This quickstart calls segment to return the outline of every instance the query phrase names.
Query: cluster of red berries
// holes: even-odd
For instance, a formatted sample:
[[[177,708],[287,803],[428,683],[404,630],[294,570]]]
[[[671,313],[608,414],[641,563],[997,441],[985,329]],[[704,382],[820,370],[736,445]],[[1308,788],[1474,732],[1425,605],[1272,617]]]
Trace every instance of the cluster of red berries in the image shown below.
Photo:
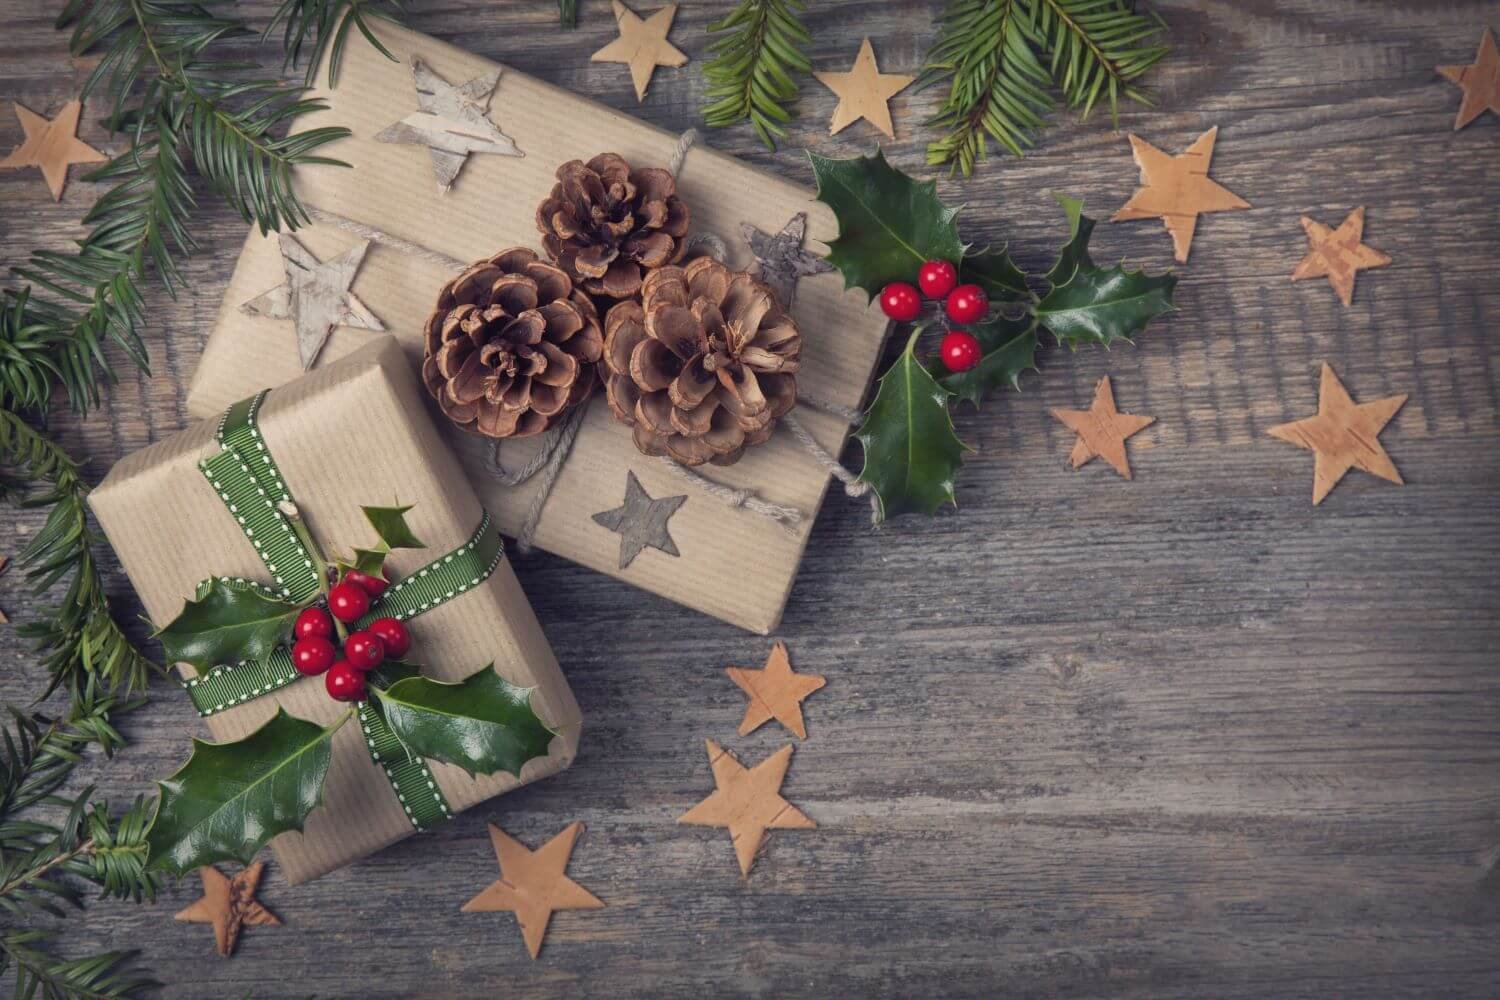
[[[953,324],[971,324],[985,318],[990,304],[984,290],[977,284],[958,284],[958,271],[952,262],[934,259],[923,264],[919,271],[917,282],[921,289],[905,282],[892,282],[883,288],[880,295],[880,306],[888,317],[899,322],[911,322],[920,315],[923,296],[931,300],[942,300],[947,317]],[[952,372],[967,371],[979,363],[983,354],[978,340],[966,330],[955,325],[942,339],[939,349],[940,357],[945,367]]]
[[[326,610],[317,605],[302,611],[294,623],[293,665],[304,676],[324,675],[328,695],[338,701],[355,702],[364,700],[367,694],[365,674],[388,659],[400,659],[410,650],[411,635],[403,623],[392,617],[378,618],[365,629],[350,633],[344,641],[341,659],[335,646],[333,617],[343,624],[352,624],[367,614],[372,602],[386,590],[388,583],[383,579],[351,569],[329,591]]]

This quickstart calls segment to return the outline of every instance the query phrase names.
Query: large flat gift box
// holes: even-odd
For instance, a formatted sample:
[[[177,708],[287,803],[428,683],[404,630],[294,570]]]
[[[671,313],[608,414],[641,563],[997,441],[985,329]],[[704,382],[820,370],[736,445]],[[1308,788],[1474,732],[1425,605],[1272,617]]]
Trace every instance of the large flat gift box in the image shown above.
[[[441,191],[427,146],[376,141],[377,135],[419,111],[411,61],[414,57],[455,87],[500,69],[495,63],[418,33],[378,23],[373,28],[398,60],[391,61],[357,38],[346,48],[337,89],[317,92],[329,107],[298,119],[297,130],[338,124],[354,134],[325,150],[353,167],[298,170],[295,188],[317,219],[294,236],[319,263],[356,250],[364,240],[350,224],[379,231],[360,262],[349,288],[374,318],[402,342],[414,367],[421,363],[424,326],[451,269],[413,251],[419,248],[468,263],[514,245],[541,249],[534,216],[562,163],[615,151],[637,166],[668,166],[679,137],[506,68],[488,104],[488,119],[513,140],[523,156],[469,154],[448,191]],[[777,626],[830,476],[785,426],[731,467],[704,466],[703,475],[801,513],[801,521],[787,526],[759,513],[734,507],[633,447],[631,431],[612,417],[600,390],[590,402],[577,441],[544,505],[534,538],[535,545],[745,628],[765,634]],[[277,237],[252,232],[245,244],[191,388],[188,405],[194,416],[209,417],[258,389],[291,381],[302,372],[293,321],[242,310],[243,305],[288,281]],[[694,233],[714,234],[728,246],[727,264],[747,271],[756,265],[741,224],[775,235],[799,213],[807,213],[808,250],[821,253],[838,231],[833,214],[807,190],[698,144],[686,154],[678,181],[691,210]],[[825,273],[800,279],[791,311],[804,336],[798,395],[855,409],[872,379],[888,324],[860,291],[844,292],[839,274]],[[649,546],[622,568],[621,537],[593,517],[625,503],[629,472],[652,498],[687,496],[666,526],[678,555]],[[508,535],[520,530],[541,478],[514,487],[500,486],[486,470],[487,448],[478,438],[459,451],[475,488]],[[840,418],[800,404],[793,413],[825,449],[837,456],[850,429]],[[326,365],[379,335],[357,326],[339,326],[318,361]],[[523,465],[535,444],[533,438],[504,445],[505,466]],[[625,94],[630,87],[623,67],[597,69]]]
[[[259,431],[297,506],[326,555],[376,541],[361,506],[413,505],[406,519],[425,549],[397,549],[386,564],[397,582],[471,540],[485,513],[422,405],[420,387],[400,346],[385,336],[352,354],[269,393],[259,411]],[[218,421],[210,419],[122,460],[91,496],[91,506],[153,622],[160,626],[176,617],[201,580],[218,575],[271,583],[266,565],[198,464],[219,452]],[[458,767],[428,760],[431,775],[454,812],[568,767],[575,755],[582,723],[579,709],[508,561],[501,558],[488,579],[408,621],[413,640],[411,659],[431,678],[456,682],[489,663],[510,683],[536,688],[531,704],[555,734],[547,756],[527,761],[520,774],[471,777]],[[414,831],[391,782],[371,758],[360,726],[350,723],[335,734],[322,807],[313,810],[302,833],[284,833],[271,842],[285,875],[293,883],[313,878],[400,840]],[[311,676],[205,717],[209,730],[218,741],[239,740],[264,724],[279,709],[326,726],[347,709],[327,696],[323,678]]]

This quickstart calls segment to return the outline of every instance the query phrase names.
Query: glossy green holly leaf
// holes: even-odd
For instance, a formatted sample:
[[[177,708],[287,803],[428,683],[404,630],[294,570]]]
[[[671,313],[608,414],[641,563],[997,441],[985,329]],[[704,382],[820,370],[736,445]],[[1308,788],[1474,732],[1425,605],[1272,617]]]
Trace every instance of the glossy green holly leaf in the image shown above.
[[[1088,246],[1096,221],[1082,214],[1083,201],[1053,192],[1053,197],[1063,209],[1069,223],[1069,239],[1060,250],[1057,260],[1044,277],[1053,288],[1066,283],[1072,278],[1080,265],[1092,266],[1093,262],[1089,254]]]
[[[930,368],[940,385],[959,398],[978,406],[988,393],[1004,388],[1019,388],[1019,377],[1023,371],[1035,368],[1035,354],[1038,344],[1038,323],[1028,313],[1017,318],[997,316],[983,323],[971,325],[968,329],[979,341],[982,353],[980,363],[966,372],[950,373],[937,359],[932,362]]]
[[[864,447],[865,461],[859,480],[870,484],[878,499],[880,520],[910,512],[933,514],[943,503],[956,503],[953,486],[967,446],[956,437],[947,405],[953,393],[939,384],[915,357],[915,347],[921,327],[913,332],[903,352],[881,378],[878,390],[856,435]]]
[[[1174,309],[1172,297],[1177,278],[1170,273],[1151,278],[1142,271],[1130,272],[1119,266],[1106,269],[1080,262],[1071,278],[1048,293],[1033,309],[1037,320],[1057,337],[1058,341],[1075,348],[1080,344],[1091,343],[1107,346],[1119,339],[1130,340],[1153,318]]]
[[[422,756],[453,764],[472,774],[505,771],[518,775],[526,761],[546,755],[553,735],[530,707],[534,689],[512,685],[488,666],[458,683],[446,683],[419,676],[404,678],[385,688],[371,688],[391,729],[410,750]]]
[[[362,507],[365,515],[379,537],[386,550],[406,548],[425,548],[424,544],[414,536],[406,522],[404,515],[411,510],[412,506],[403,507]]]
[[[842,272],[846,288],[858,287],[873,297],[890,281],[914,282],[920,266],[928,260],[960,261],[965,256],[955,220],[958,209],[946,207],[937,197],[935,181],[920,182],[889,165],[879,149],[873,156],[833,160],[808,151],[817,183],[817,198],[832,207],[839,224],[839,237],[829,242],[828,261]]]
[[[329,768],[332,736],[353,714],[352,710],[328,728],[289,715],[281,708],[267,723],[244,739],[224,744],[194,739],[191,757],[173,776],[158,783],[160,794],[156,814],[147,834],[148,866],[180,875],[220,861],[237,860],[246,865],[273,836],[289,830],[301,830],[308,814],[321,802],[324,781]]]
[[[180,615],[155,635],[163,646],[167,663],[186,662],[202,670],[221,664],[264,659],[287,639],[301,606],[276,596],[259,585],[214,578],[199,585],[195,599],[186,602]]]
[[[1006,246],[971,253],[964,258],[960,267],[960,282],[978,284],[983,288],[992,303],[1014,302],[1028,298],[1030,294],[1024,275],[1009,256]]]

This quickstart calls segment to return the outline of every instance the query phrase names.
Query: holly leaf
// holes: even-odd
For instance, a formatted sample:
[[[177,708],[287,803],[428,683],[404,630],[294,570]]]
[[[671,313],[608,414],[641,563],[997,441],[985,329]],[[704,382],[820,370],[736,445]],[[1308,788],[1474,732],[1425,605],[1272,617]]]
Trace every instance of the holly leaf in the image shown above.
[[[399,680],[385,689],[371,688],[391,728],[411,752],[459,766],[471,774],[505,771],[517,775],[528,760],[546,755],[553,734],[535,714],[530,703],[534,689],[515,686],[494,672],[491,664],[458,683],[447,683],[419,676]]]
[[[953,393],[939,384],[915,358],[915,346],[921,327],[913,332],[903,352],[881,378],[878,390],[856,435],[864,447],[865,461],[859,480],[870,484],[878,499],[880,520],[912,511],[932,515],[944,503],[955,503],[954,482],[967,446],[955,436],[947,404]]]
[[[979,284],[992,302],[1015,302],[1030,296],[1024,274],[1011,259],[1005,246],[998,249],[987,249],[965,256],[960,267],[960,282]]]
[[[415,537],[406,523],[404,516],[413,506],[404,507],[362,507],[365,515],[381,540],[387,551],[404,548],[425,548],[424,544]]]
[[[1044,276],[1053,288],[1067,283],[1074,275],[1080,266],[1094,266],[1087,247],[1097,221],[1082,214],[1083,201],[1058,193],[1053,193],[1053,197],[1063,209],[1069,222],[1069,239],[1060,250],[1058,258],[1052,267]]]
[[[301,606],[285,600],[254,584],[233,582],[215,578],[199,585],[195,599],[186,602],[180,615],[157,633],[169,663],[186,662],[201,670],[221,664],[264,659],[288,637]]]
[[[351,568],[371,576],[384,578],[384,564],[390,550],[383,547],[378,549],[354,549],[354,560]]]
[[[958,209],[946,207],[937,197],[935,181],[920,182],[889,165],[879,149],[872,156],[833,160],[808,151],[817,184],[817,198],[832,208],[839,222],[839,236],[829,243],[828,261],[842,272],[846,288],[859,287],[873,297],[890,281],[912,281],[922,264],[929,260],[962,261],[965,249],[959,238],[955,219]]]
[[[194,739],[191,757],[173,776],[158,783],[160,794],[156,813],[147,834],[148,866],[181,875],[216,862],[235,859],[246,865],[274,835],[290,830],[301,830],[308,813],[320,804],[331,757],[331,737],[353,712],[327,728],[292,716],[281,710],[254,733],[237,742],[215,743]]]
[[[940,385],[958,398],[979,406],[984,396],[1002,388],[1019,388],[1019,377],[1022,372],[1035,368],[1035,354],[1038,344],[1038,323],[1028,314],[1013,319],[999,316],[968,328],[981,345],[981,361],[973,369],[950,374],[937,359],[933,361],[930,369]]]
[[[1129,272],[1121,266],[1105,269],[1081,262],[1068,282],[1056,287],[1037,304],[1034,311],[1037,320],[1057,337],[1058,341],[1075,348],[1082,343],[1094,343],[1107,346],[1117,339],[1129,340],[1153,318],[1174,309],[1172,295],[1177,279],[1171,272],[1154,278],[1141,271]]]

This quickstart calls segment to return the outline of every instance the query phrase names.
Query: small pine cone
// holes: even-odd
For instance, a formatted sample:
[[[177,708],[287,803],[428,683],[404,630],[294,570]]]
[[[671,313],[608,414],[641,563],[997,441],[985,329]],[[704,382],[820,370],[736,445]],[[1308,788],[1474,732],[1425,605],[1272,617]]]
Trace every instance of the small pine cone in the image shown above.
[[[617,299],[631,298],[640,292],[644,274],[681,259],[691,218],[687,204],[675,193],[675,179],[670,171],[658,168],[633,169],[619,154],[605,153],[585,162],[575,160],[565,163],[555,172],[558,182],[537,210],[536,220],[547,254],[581,287],[592,294]]]
[[[478,262],[445,285],[426,327],[423,381],[445,415],[465,429],[493,438],[521,437],[541,433],[569,409],[586,401],[594,388],[603,342],[598,313],[590,298],[575,286],[565,271],[543,261],[531,250],[515,247]]]
[[[748,448],[768,440],[778,420],[796,404],[795,372],[800,368],[801,334],[770,288],[747,273],[736,272],[705,256],[680,267],[673,265],[653,271],[644,280],[642,300],[617,303],[605,316],[606,394],[615,417],[634,426],[634,443],[646,455],[668,455],[684,465],[733,464]]]

